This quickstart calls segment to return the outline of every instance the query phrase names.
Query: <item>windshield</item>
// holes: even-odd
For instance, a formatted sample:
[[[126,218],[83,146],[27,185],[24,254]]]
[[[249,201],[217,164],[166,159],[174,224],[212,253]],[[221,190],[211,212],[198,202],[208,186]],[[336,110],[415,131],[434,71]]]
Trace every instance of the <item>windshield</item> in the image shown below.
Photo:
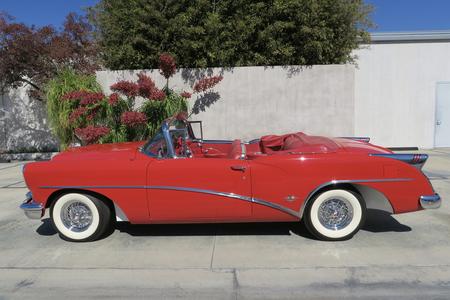
[[[189,151],[187,148],[186,141],[188,138],[188,131],[186,123],[180,120],[172,119],[170,123],[164,122],[163,123],[156,133],[143,148],[143,152],[153,157],[163,158],[168,157],[184,157],[189,156]]]
[[[153,137],[147,144],[144,149],[144,152],[150,155],[150,156],[159,157],[166,157],[168,153],[167,152],[167,144],[164,137],[162,130],[162,128],[160,128]]]

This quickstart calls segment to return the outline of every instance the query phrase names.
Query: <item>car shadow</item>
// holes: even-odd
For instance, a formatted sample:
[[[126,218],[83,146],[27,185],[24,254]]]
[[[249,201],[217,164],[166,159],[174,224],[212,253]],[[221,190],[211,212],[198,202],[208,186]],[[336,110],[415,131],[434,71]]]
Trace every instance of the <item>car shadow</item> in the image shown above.
[[[115,228],[121,232],[127,233],[133,236],[204,236],[217,235],[221,236],[244,235],[296,235],[311,239],[315,239],[307,230],[302,222],[281,222],[279,223],[241,223],[225,224],[221,223],[213,224],[175,224],[167,225],[163,224],[141,225],[134,225],[127,223],[117,223]],[[411,227],[404,225],[399,222],[389,213],[384,211],[373,209],[368,209],[365,223],[361,230],[372,232],[406,232],[411,231]]]
[[[127,222],[118,222],[107,235],[113,233],[114,229],[132,236],[209,236],[216,235],[220,236],[257,235],[295,235],[310,239],[315,239],[308,231],[302,222],[281,222],[259,223],[225,223],[203,224],[160,224],[134,225]],[[372,232],[406,232],[411,231],[411,227],[404,225],[399,222],[389,213],[384,211],[373,209],[368,209],[366,221],[361,230]],[[47,218],[41,220],[41,225],[37,228],[36,232],[41,235],[48,236],[57,234],[51,223],[51,219]]]
[[[162,224],[140,225],[134,225],[122,222],[116,224],[116,229],[122,232],[135,236],[211,236],[216,235],[220,236],[257,235],[290,235],[294,234],[310,238],[313,238],[305,229],[297,223],[276,222],[264,223],[231,223],[197,224]]]
[[[36,230],[36,231],[39,235],[48,236],[54,235],[58,233],[57,232],[52,226],[50,218],[44,218],[46,219],[41,219],[41,224]]]
[[[408,232],[412,230],[409,226],[402,224],[395,219],[390,213],[385,211],[374,209],[368,209],[367,212],[366,221],[364,225],[361,229],[366,231],[378,233],[376,232]]]

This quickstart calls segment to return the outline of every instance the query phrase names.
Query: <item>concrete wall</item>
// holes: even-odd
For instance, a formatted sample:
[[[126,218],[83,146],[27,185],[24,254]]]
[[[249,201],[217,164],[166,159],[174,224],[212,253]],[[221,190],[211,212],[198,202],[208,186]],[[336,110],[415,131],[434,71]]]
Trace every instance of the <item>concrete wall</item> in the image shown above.
[[[351,135],[354,130],[354,66],[348,65],[329,65],[303,68],[293,66],[289,67],[250,67],[234,68],[230,70],[210,69],[203,72],[209,74],[223,74],[224,80],[213,90],[216,92],[205,97],[195,96],[190,100],[190,106],[195,110],[192,120],[203,120],[204,137],[226,139],[234,138],[251,139],[270,133],[283,133],[301,131],[313,134],[336,136]],[[97,73],[97,79],[105,91],[109,93],[109,86],[119,80],[136,80],[138,71],[103,71]],[[181,70],[170,80],[170,87],[177,91],[189,90],[194,81],[202,75],[198,71],[188,70]],[[158,71],[145,71],[155,80],[161,88],[164,84],[164,80]],[[198,103],[203,103],[197,112]]]
[[[436,82],[441,81],[450,81],[450,43],[413,43],[391,44],[377,44],[355,52],[359,56],[358,67],[355,72],[355,135],[371,136],[373,143],[389,146],[418,146],[422,148],[432,148],[434,144],[435,112]]]
[[[41,151],[47,151],[58,148],[56,140],[51,133],[46,118],[46,108],[44,103],[36,100],[30,99],[28,95],[28,89],[25,85],[25,87],[8,91],[2,95],[0,93],[0,152],[9,151],[28,151],[37,149]]]

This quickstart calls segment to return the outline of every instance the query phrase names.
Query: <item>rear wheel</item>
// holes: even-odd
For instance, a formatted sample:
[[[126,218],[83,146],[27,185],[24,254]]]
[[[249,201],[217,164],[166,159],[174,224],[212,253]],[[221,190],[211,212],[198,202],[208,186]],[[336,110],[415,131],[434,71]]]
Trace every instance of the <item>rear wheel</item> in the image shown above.
[[[350,239],[361,227],[364,223],[366,215],[366,208],[365,203],[359,194],[351,191],[340,189],[335,189],[323,192],[315,196],[309,204],[304,214],[304,220],[307,228],[317,239],[332,241]]]
[[[53,203],[50,210],[50,214],[53,226],[59,233],[62,238],[69,241],[80,242],[94,241],[100,238],[112,224],[112,216],[111,211],[108,205],[93,196],[79,193],[69,193],[63,195]]]

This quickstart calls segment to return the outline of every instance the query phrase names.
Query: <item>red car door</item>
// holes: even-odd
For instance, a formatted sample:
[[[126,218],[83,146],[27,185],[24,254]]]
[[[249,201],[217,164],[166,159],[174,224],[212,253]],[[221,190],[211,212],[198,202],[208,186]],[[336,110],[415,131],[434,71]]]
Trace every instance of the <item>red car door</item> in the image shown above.
[[[244,160],[220,158],[168,158],[166,159],[154,159],[149,165],[147,171],[147,198],[150,218],[152,222],[170,222],[239,221],[252,216],[251,191],[251,182],[249,164]]]

